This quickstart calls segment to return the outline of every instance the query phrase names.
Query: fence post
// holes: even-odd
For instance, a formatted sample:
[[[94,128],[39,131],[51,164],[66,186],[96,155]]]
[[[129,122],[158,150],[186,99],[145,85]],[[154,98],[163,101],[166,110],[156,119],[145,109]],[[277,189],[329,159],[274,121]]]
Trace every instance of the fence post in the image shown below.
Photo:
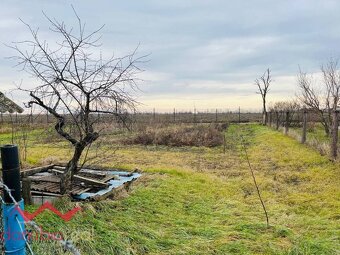
[[[333,160],[336,160],[337,156],[337,152],[338,132],[339,123],[338,116],[339,111],[337,108],[334,112],[333,110],[333,121],[332,132],[331,149],[331,156]]]
[[[216,124],[218,121],[218,110],[216,108],[215,119]]]
[[[272,111],[270,111],[269,114],[269,127],[272,127]]]
[[[241,121],[241,110],[239,106],[238,117],[238,122],[240,125]]]
[[[288,134],[289,126],[289,111],[286,111],[285,118],[285,123],[284,134],[287,135]]]
[[[280,129],[279,128],[279,120],[280,122],[279,116],[279,112],[277,111],[275,112],[276,116],[276,130]]]
[[[303,122],[302,133],[301,142],[303,145],[306,141],[307,133],[307,111],[305,108],[303,111]]]
[[[26,205],[30,205],[33,204],[31,192],[31,180],[28,178],[23,178],[22,181],[22,194],[24,201],[24,202]]]
[[[173,114],[173,121],[176,122],[176,109],[174,107]]]
[[[12,191],[11,194],[15,201],[14,202],[8,193],[4,190],[3,192],[4,202],[2,206],[4,230],[4,240],[5,254],[26,255],[26,243],[24,238],[25,234],[25,228],[23,215],[19,211],[24,209],[24,203],[21,197],[20,182],[20,177],[19,158],[18,147],[15,145],[5,145],[1,147],[2,171],[3,183]],[[16,201],[18,204],[14,203]]]

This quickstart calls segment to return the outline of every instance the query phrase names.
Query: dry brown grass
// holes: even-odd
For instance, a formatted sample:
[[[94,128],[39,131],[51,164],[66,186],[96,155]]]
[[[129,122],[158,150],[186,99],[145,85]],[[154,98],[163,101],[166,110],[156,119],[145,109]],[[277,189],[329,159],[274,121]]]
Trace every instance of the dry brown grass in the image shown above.
[[[223,136],[221,131],[225,128],[225,126],[219,125],[176,125],[178,126],[162,127],[148,127],[129,138],[124,139],[122,143],[127,144],[157,145],[173,146],[177,147],[186,146],[200,146],[213,147],[218,146],[223,144]]]

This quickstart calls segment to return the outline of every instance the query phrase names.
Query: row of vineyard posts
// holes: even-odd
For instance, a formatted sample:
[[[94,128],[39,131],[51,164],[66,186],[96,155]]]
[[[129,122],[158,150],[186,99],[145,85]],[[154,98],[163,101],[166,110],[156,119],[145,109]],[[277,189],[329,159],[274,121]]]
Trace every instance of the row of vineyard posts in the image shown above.
[[[263,123],[277,130],[283,128],[284,135],[288,135],[289,129],[292,126],[301,128],[301,137],[300,143],[305,144],[307,140],[307,136],[308,124],[312,122],[318,122],[318,118],[316,113],[307,109],[303,109],[299,111],[273,111],[267,112],[267,123]],[[332,111],[332,117],[330,137],[329,141],[330,145],[330,157],[334,160],[336,160],[338,156],[339,130],[339,109]]]

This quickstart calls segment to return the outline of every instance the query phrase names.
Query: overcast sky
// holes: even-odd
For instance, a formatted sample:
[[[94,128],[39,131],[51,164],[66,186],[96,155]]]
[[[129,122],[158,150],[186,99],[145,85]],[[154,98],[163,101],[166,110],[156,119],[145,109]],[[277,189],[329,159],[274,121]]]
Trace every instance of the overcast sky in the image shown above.
[[[71,7],[72,3],[89,31],[104,24],[102,43],[102,53],[109,56],[113,51],[117,56],[131,53],[140,42],[139,55],[150,54],[148,63],[141,65],[145,71],[139,76],[145,81],[140,83],[141,92],[136,93],[138,100],[143,103],[140,110],[148,110],[155,108],[159,111],[169,111],[174,108],[190,110],[195,107],[199,109],[236,109],[239,105],[244,109],[260,109],[261,101],[254,85],[254,79],[261,75],[269,67],[272,71],[274,82],[269,96],[269,102],[293,97],[296,92],[296,76],[299,66],[305,71],[314,72],[318,70],[321,64],[331,57],[336,58],[340,57],[340,1],[314,0],[287,0],[283,1],[263,0],[236,1],[222,0],[187,0],[158,1],[154,0],[126,1],[81,0],[77,1],[28,1],[2,0],[0,4],[0,42],[7,44],[16,41],[31,38],[26,28],[20,21],[19,17],[34,27],[40,27],[41,37],[53,41],[53,35],[49,32],[42,10],[48,15],[64,21],[68,26],[77,25]],[[7,58],[15,53],[1,43],[0,48],[0,90],[6,92],[22,81],[23,85],[34,82],[28,78],[26,74],[13,67],[15,63]],[[13,98],[20,104],[25,98],[20,93],[12,92]]]

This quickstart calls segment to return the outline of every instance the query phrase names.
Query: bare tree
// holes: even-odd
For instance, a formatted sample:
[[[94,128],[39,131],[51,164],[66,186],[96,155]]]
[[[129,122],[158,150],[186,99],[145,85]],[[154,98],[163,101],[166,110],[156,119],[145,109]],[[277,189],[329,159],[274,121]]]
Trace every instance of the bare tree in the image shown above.
[[[49,42],[38,37],[38,29],[34,30],[30,25],[26,24],[32,36],[30,40],[15,43],[12,47],[18,54],[14,57],[23,69],[36,78],[38,85],[29,89],[22,86],[19,88],[28,92],[31,98],[27,106],[37,105],[44,109],[56,119],[55,130],[74,147],[74,151],[72,157],[67,164],[66,169],[61,179],[61,193],[64,194],[71,190],[73,175],[78,171],[77,166],[84,150],[97,140],[102,130],[96,125],[101,115],[112,115],[119,118],[128,111],[134,109],[137,103],[131,94],[137,89],[136,80],[136,74],[142,71],[136,66],[143,61],[143,57],[136,57],[136,50],[130,54],[119,58],[113,56],[105,60],[98,51],[100,37],[98,34],[103,26],[91,32],[85,31],[85,25],[80,19],[78,15],[74,12],[78,23],[77,28],[67,27],[64,23],[50,18],[44,14],[50,26],[50,30],[57,38],[55,42]],[[76,131],[70,132],[73,126]]]
[[[340,97],[340,72],[337,61],[330,60],[327,64],[322,66],[321,69],[323,81],[322,80],[321,86],[316,86],[315,82],[312,76],[305,73],[300,70],[298,76],[298,84],[300,91],[298,97],[305,106],[318,113],[321,122],[324,128],[326,135],[329,136],[333,120],[332,119],[332,112],[336,111],[337,107],[339,107]]]
[[[331,115],[331,112],[335,112],[339,106],[340,100],[340,71],[338,65],[338,61],[336,61],[330,60],[327,64],[322,66],[321,69],[326,90],[326,108],[329,115]]]
[[[255,84],[258,88],[258,92],[257,93],[261,95],[262,99],[263,109],[263,125],[266,125],[267,123],[267,118],[266,99],[267,93],[269,92],[269,88],[272,81],[270,70],[269,67],[262,76],[256,79],[255,80]]]

